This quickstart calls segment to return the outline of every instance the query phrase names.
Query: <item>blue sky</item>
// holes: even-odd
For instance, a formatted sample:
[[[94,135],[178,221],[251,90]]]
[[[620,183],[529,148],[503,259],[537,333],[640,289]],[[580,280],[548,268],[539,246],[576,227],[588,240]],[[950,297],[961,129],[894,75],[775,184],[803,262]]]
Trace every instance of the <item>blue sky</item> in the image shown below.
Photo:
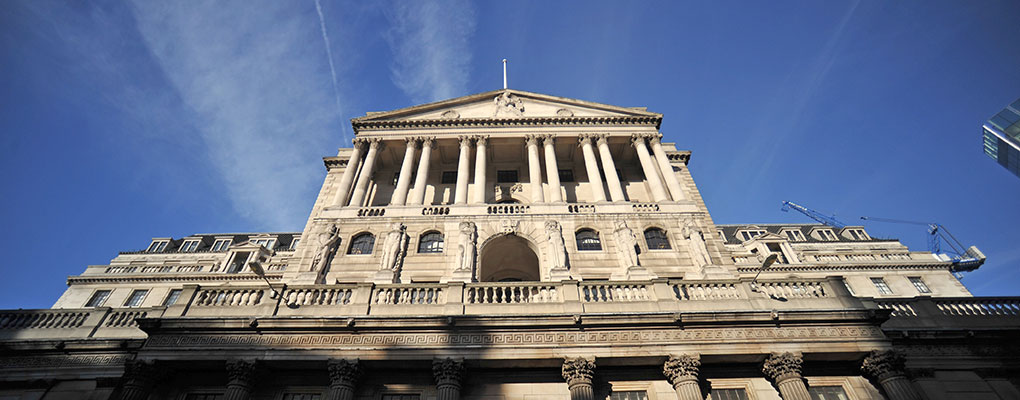
[[[981,153],[980,124],[1020,95],[1020,1],[992,1],[548,2],[335,2],[326,0],[137,2],[24,0],[0,2],[0,163],[3,173],[0,239],[5,277],[0,308],[48,308],[65,288],[65,276],[81,273],[88,264],[105,264],[120,251],[145,248],[151,237],[216,232],[301,230],[324,174],[321,159],[350,144],[350,117],[500,88],[502,58],[509,58],[511,88],[625,106],[642,106],[665,115],[662,130],[667,140],[693,152],[690,168],[717,223],[811,222],[805,216],[778,211],[783,199],[833,213],[850,224],[862,215],[941,222],[966,244],[980,246],[989,262],[963,280],[978,295],[1017,295],[1020,278],[1020,181]],[[899,238],[916,250],[926,249],[924,227],[867,223],[872,235]]]

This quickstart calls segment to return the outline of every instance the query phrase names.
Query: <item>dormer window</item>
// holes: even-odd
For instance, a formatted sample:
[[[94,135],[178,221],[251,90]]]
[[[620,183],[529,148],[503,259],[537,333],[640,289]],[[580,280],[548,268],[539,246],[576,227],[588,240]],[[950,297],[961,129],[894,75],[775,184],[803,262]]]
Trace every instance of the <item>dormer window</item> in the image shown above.
[[[221,252],[226,251],[231,244],[233,239],[217,239],[212,246],[211,251],[216,252]]]
[[[267,249],[272,250],[275,244],[275,239],[269,238],[271,239],[259,239],[251,240],[250,243],[257,245],[261,245],[265,247]]]
[[[184,241],[179,249],[180,252],[193,252],[197,250],[201,240],[193,240],[189,239]]]
[[[146,252],[155,253],[163,252],[169,244],[169,240],[154,240],[147,249]]]
[[[847,229],[847,232],[853,240],[863,241],[864,240],[870,240],[870,238],[863,229],[857,228],[853,228],[851,229]]]
[[[301,239],[300,237],[296,237],[294,238],[293,238],[289,248],[291,250],[293,250],[297,248],[297,246]]]
[[[806,240],[804,233],[799,230],[786,230],[785,233],[789,240],[795,242],[801,242]]]
[[[740,234],[743,239],[743,241],[747,241],[752,239],[756,237],[764,235],[767,232],[763,230],[744,230],[746,231],[741,231]]]
[[[831,229],[820,229],[815,232],[817,232],[820,239],[820,240],[827,241],[836,241],[837,239],[834,233]]]

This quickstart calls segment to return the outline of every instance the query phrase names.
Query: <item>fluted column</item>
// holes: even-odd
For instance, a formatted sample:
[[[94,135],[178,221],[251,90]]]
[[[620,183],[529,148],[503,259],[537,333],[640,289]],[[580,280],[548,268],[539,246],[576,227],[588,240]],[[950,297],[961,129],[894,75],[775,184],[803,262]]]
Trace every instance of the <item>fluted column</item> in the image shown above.
[[[661,201],[665,201],[669,199],[662,184],[659,174],[648,152],[645,142],[645,135],[634,135],[632,138],[632,144],[636,151],[643,171],[647,181],[651,189],[653,200],[657,202]]]
[[[685,198],[682,188],[662,147],[661,142],[662,134],[657,134],[650,137],[649,139],[656,162],[663,178],[664,178],[666,185],[673,200],[681,200]]]
[[[568,358],[564,361],[561,372],[563,377],[567,382],[571,400],[594,400],[593,384],[593,380],[595,372],[595,365],[594,361],[586,358],[579,357],[577,358]]]
[[[405,154],[402,161],[398,177],[397,185],[391,198],[390,205],[405,205],[410,184],[410,177],[417,147],[418,138],[406,138],[406,143]]]
[[[477,204],[481,204],[485,203],[485,198],[488,191],[486,183],[487,153],[486,146],[487,136],[476,136],[476,151],[474,184],[475,186],[474,198],[472,203]]]
[[[460,150],[457,174],[457,179],[455,197],[455,204],[466,204],[468,197],[468,183],[470,163],[471,140],[471,136],[460,136]]]
[[[581,135],[579,141],[581,145],[587,173],[593,196],[595,202],[602,202],[606,200],[605,193],[602,184],[602,179],[598,167],[591,141],[591,135]]]
[[[532,189],[532,203],[544,203],[544,191],[541,174],[540,158],[538,148],[539,137],[535,135],[526,135],[526,143],[528,155],[530,181]]]
[[[437,400],[459,400],[462,385],[462,381],[465,369],[462,360],[455,360],[450,358],[433,360],[433,372],[437,387]]]
[[[362,153],[362,147],[365,139],[356,138],[352,140],[353,150],[349,159],[345,170],[338,185],[337,192],[332,203],[335,206],[343,206],[345,201],[350,193],[351,186],[355,176]]]
[[[228,378],[224,400],[245,400],[249,399],[254,385],[255,365],[255,360],[236,359],[227,361],[226,366]]]
[[[355,207],[360,207],[363,203],[367,188],[373,172],[375,160],[378,152],[381,146],[381,139],[376,138],[369,141],[369,149],[364,164],[358,177],[356,185],[349,204]]]
[[[777,387],[783,400],[811,400],[811,398],[801,374],[803,360],[801,355],[788,352],[780,354],[775,352],[767,358],[763,365],[763,372]]]
[[[558,169],[554,147],[554,138],[551,134],[543,137],[545,158],[547,170],[547,180],[550,186],[549,201],[552,202],[562,202],[561,187],[558,171]]]
[[[676,392],[678,400],[703,400],[698,379],[698,375],[701,364],[699,355],[695,355],[683,354],[685,355],[672,356],[666,361],[663,368],[663,372],[673,386]]]
[[[353,400],[357,382],[361,376],[362,370],[358,359],[351,360],[343,359],[330,359],[327,364],[330,378],[330,383],[329,390],[326,397],[327,400]]]
[[[626,201],[624,194],[607,141],[607,135],[599,135],[597,139],[597,143],[599,150],[599,154],[601,159],[609,190],[611,201],[618,202]]]
[[[861,369],[865,376],[879,383],[889,400],[920,400],[921,398],[915,388],[905,375],[904,360],[902,356],[892,351],[874,351],[863,361]]]
[[[410,198],[407,203],[409,205],[422,205],[424,201],[425,193],[427,186],[427,179],[430,166],[430,159],[431,151],[434,141],[434,137],[426,137],[422,139],[422,148],[413,189]]]
[[[119,399],[124,400],[143,400],[148,399],[158,378],[163,375],[154,361],[138,360],[131,360],[126,362],[125,367],[124,382],[119,395]]]

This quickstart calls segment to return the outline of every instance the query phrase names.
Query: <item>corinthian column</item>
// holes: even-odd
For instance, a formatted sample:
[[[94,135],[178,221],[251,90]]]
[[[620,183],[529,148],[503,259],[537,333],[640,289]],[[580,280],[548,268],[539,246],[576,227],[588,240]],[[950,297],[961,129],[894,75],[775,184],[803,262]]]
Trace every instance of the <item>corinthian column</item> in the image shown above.
[[[255,361],[251,360],[236,359],[227,361],[226,366],[228,378],[224,400],[245,400],[249,399],[254,385]]]
[[[329,390],[326,397],[327,400],[353,400],[356,384],[362,373],[358,359],[351,360],[341,359],[330,359],[327,364],[330,378],[330,383]]]
[[[620,180],[617,174],[615,166],[607,141],[607,135],[599,135],[597,141],[599,152],[610,193],[611,201],[618,202],[626,201]]]
[[[536,203],[540,203],[544,202],[544,192],[541,174],[540,157],[539,159],[538,144],[539,138],[535,135],[526,135],[526,143],[528,155],[530,184],[532,189],[532,202]]]
[[[904,370],[904,361],[902,356],[892,351],[879,351],[875,350],[863,361],[861,369],[865,376],[879,383],[889,400],[920,400],[920,396],[905,375]]]
[[[333,206],[343,206],[348,194],[350,194],[351,187],[362,153],[361,151],[364,140],[356,138],[352,140],[353,150],[349,159],[345,170],[338,185],[337,193],[332,202]]]
[[[481,204],[485,203],[485,199],[487,191],[486,182],[486,177],[487,157],[486,146],[487,136],[478,136],[476,139],[475,181],[475,195],[472,203]]]
[[[686,354],[678,356],[672,356],[664,363],[663,372],[673,386],[676,392],[678,400],[703,400],[698,379],[698,375],[701,364],[699,354],[691,355]]]
[[[774,353],[766,359],[763,365],[763,372],[777,387],[783,400],[811,400],[811,398],[801,374],[803,360],[800,355],[787,352],[782,354]]]
[[[601,175],[599,172],[597,163],[591,141],[591,135],[581,135],[579,141],[581,145],[586,167],[589,182],[595,202],[602,202],[606,200],[605,193],[603,189]]]
[[[563,364],[561,372],[563,377],[567,382],[571,400],[594,400],[593,383],[593,379],[595,371],[595,361],[579,357],[573,359],[567,358]]]
[[[544,137],[544,149],[547,172],[547,179],[550,185],[550,191],[549,202],[562,202],[561,187],[554,148],[554,138],[551,134]]]
[[[351,198],[350,205],[356,207],[360,207],[363,203],[367,188],[373,172],[375,160],[377,156],[378,151],[381,146],[381,139],[376,138],[369,141],[369,149],[363,166],[357,180],[357,183]]]
[[[661,133],[650,137],[649,139],[656,162],[661,173],[665,181],[673,200],[681,200],[685,198],[680,184],[661,145]]]
[[[444,359],[437,359],[433,361],[433,372],[437,387],[437,400],[459,400],[463,377],[465,368],[462,360],[456,360],[449,358]]]
[[[124,400],[143,400],[148,399],[158,378],[163,375],[154,361],[138,360],[132,360],[125,363],[124,383],[120,392],[119,399]]]
[[[653,200],[657,202],[662,201],[666,201],[669,199],[662,184],[659,174],[648,152],[645,142],[645,135],[634,135],[632,138],[632,143],[637,153],[642,169],[651,189]]]
[[[434,141],[434,137],[426,137],[422,139],[422,148],[413,189],[410,198],[407,203],[409,205],[423,205],[427,182],[428,173],[430,166],[430,157],[432,146]]]
[[[468,136],[459,136],[460,148],[455,196],[455,204],[466,204],[468,197],[467,188],[468,190],[468,180],[470,164],[471,138]]]
[[[405,205],[410,183],[410,177],[418,140],[417,138],[406,138],[406,143],[405,154],[402,161],[398,177],[397,185],[391,198],[391,205]]]

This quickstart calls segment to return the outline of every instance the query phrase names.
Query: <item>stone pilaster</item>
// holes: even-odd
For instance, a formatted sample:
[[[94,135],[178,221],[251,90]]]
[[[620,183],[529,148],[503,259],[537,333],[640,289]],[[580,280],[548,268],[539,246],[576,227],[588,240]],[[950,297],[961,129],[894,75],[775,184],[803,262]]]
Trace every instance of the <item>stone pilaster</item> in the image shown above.
[[[256,365],[254,360],[235,359],[226,361],[226,367],[228,379],[224,400],[247,400],[251,397],[251,393],[254,385],[254,378]]]
[[[882,351],[875,350],[862,363],[861,369],[864,376],[879,383],[889,400],[921,400],[919,394],[905,374],[904,361],[902,356],[890,350]]]
[[[594,400],[593,381],[595,370],[595,364],[594,360],[581,357],[576,358],[568,358],[564,361],[561,372],[564,379],[567,382],[571,400]]]
[[[160,368],[156,365],[155,361],[149,360],[128,360],[125,365],[124,382],[119,395],[119,399],[124,400],[141,400],[148,399],[157,381],[163,374]]]
[[[326,397],[327,400],[349,400],[353,399],[357,382],[361,376],[362,370],[358,359],[349,360],[345,359],[330,359],[327,364],[330,380],[329,390]]]
[[[788,352],[784,353],[774,353],[765,360],[762,371],[776,385],[783,400],[812,400],[802,376],[802,366],[803,360],[801,355]]]
[[[673,386],[679,400],[702,400],[703,398],[699,385],[698,376],[701,364],[699,355],[695,355],[683,354],[685,355],[671,356],[665,363],[663,369],[664,374]]]
[[[433,360],[433,373],[437,388],[437,400],[459,400],[465,368],[462,360],[455,360],[451,358]]]

